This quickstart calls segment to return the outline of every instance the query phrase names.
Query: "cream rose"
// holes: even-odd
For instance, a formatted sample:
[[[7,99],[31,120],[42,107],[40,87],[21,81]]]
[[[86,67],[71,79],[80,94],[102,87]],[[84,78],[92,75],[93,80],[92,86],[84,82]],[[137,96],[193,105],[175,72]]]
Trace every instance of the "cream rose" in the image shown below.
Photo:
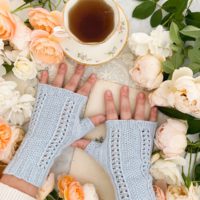
[[[199,188],[197,185],[196,187],[192,185],[190,186],[189,190],[184,186],[178,186],[172,185],[168,187],[166,194],[167,200],[199,200],[200,198]]]
[[[200,118],[200,80],[197,76],[197,78],[193,78],[193,74],[192,70],[186,67],[183,67],[179,69],[174,71],[172,78],[172,80],[166,81],[161,84],[160,87],[151,94],[150,95],[150,102],[153,107],[153,105],[162,106],[169,106],[175,108],[181,112],[189,114],[198,118]]]
[[[135,64],[134,68],[133,68],[130,70],[130,74],[133,80],[138,86],[151,90],[159,87],[163,80],[162,67],[161,61],[157,58],[151,55],[147,55],[145,56],[140,57],[136,60]]]
[[[150,171],[153,177],[157,180],[162,180],[166,181],[167,184],[175,185],[179,185],[183,184],[183,178],[182,178],[180,170],[176,163],[169,161],[160,159],[154,163],[151,167]]]
[[[37,71],[35,66],[33,62],[32,62],[28,59],[25,57],[23,57],[19,56],[15,62],[14,64],[14,68],[12,70],[15,76],[20,79],[26,81],[26,80],[30,80],[35,78],[37,74]]]
[[[184,153],[185,149],[187,145],[187,139],[186,135],[188,127],[186,123],[178,120],[172,119],[168,119],[167,122],[163,123],[157,130],[156,132],[156,136],[155,143],[157,147],[161,150],[165,157],[175,157]]]
[[[32,32],[31,42],[30,47],[30,51],[32,55],[35,60],[46,64],[58,64],[62,62],[64,58],[64,54],[62,49],[60,45],[48,32],[40,30],[36,30]]]
[[[38,29],[46,31],[52,34],[54,27],[58,26],[62,26],[63,24],[63,15],[62,13],[58,11],[54,11],[50,12],[48,10],[41,8],[33,8],[35,9],[31,9],[29,13],[29,21],[31,25],[32,25],[34,29]]]

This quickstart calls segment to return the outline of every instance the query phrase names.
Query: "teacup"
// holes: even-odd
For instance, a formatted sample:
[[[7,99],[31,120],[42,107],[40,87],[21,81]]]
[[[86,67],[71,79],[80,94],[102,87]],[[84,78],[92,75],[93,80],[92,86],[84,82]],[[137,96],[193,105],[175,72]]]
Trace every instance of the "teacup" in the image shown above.
[[[110,39],[118,29],[120,21],[119,12],[118,6],[115,0],[68,0],[66,3],[64,10],[64,26],[62,27],[55,27],[54,30],[54,34],[57,38],[61,38],[70,37],[77,41],[77,43],[79,43],[85,45],[96,45],[104,43]],[[99,14],[99,20],[97,14],[95,16],[95,12],[93,12],[93,17],[91,13],[93,11],[88,8],[87,12],[83,13],[82,14],[82,19],[81,17],[82,23],[81,21],[79,25],[78,19],[80,21],[78,17],[73,19],[72,13],[74,9],[74,13],[76,8],[76,6],[82,6],[78,4],[83,4],[87,2],[88,3],[88,7],[91,7],[92,3],[102,3],[107,5],[111,12],[110,11],[110,16],[109,16],[112,21],[110,24],[110,29],[106,32],[102,34],[102,38],[99,37],[94,34],[98,32],[99,26],[96,25],[97,30],[90,28],[90,22],[94,27],[95,25],[95,20],[101,25],[107,28],[107,30],[109,25],[108,25],[106,21],[102,21],[101,23],[102,18],[100,18],[100,15],[105,16],[106,13],[101,13],[101,11],[99,11],[101,7],[99,5],[99,10],[97,10]],[[82,39],[87,37],[82,34],[82,38],[75,33],[78,32],[79,34],[81,29],[77,31],[82,25],[85,25],[82,28],[88,28],[88,30],[84,31],[88,33],[84,35],[89,35],[87,39],[86,40]],[[76,31],[76,27],[72,30],[73,25],[76,26],[77,23],[77,28],[78,27]],[[93,39],[92,37],[90,42],[90,34],[92,35],[93,33]],[[85,16],[87,20],[89,20],[84,22],[84,18]],[[81,11],[79,8],[80,12],[78,15],[81,15],[82,9]],[[72,24],[73,22],[76,23],[76,24]],[[111,15],[112,13],[112,17],[111,19]],[[98,39],[94,38],[97,37]],[[91,14],[90,16],[88,15]]]

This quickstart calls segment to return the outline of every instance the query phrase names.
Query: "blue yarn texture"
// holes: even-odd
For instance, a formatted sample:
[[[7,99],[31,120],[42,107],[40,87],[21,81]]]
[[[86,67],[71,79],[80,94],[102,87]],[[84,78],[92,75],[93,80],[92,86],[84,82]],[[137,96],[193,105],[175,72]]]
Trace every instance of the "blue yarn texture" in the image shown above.
[[[114,186],[116,193],[116,200],[156,200],[152,185],[152,178],[149,172],[150,165],[150,161],[153,145],[154,135],[156,130],[157,124],[152,122],[131,120],[111,120],[106,122],[107,131],[107,135],[103,143],[91,142],[88,146],[86,150],[89,154],[95,158],[103,166],[105,170],[110,176]]]
[[[35,186],[40,187],[42,186],[56,157],[60,155],[63,149],[84,136],[94,127],[93,123],[88,118],[84,119],[80,119],[87,101],[87,97],[83,96],[61,88],[57,88],[49,85],[39,84],[38,89],[37,98],[27,134],[15,156],[4,171],[4,174],[13,175]]]

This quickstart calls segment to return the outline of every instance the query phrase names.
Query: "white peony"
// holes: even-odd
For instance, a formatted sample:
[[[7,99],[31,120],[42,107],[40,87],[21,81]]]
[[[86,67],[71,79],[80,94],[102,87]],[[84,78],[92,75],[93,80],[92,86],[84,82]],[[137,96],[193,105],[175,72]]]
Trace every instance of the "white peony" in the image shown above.
[[[198,118],[200,118],[200,78],[193,78],[193,74],[192,70],[186,67],[182,67],[182,68],[175,70],[172,77],[172,80],[170,80],[163,82],[157,90],[156,90],[149,96],[151,105],[164,106],[169,106],[175,108],[181,112],[189,114]]]
[[[148,35],[144,33],[133,33],[130,37],[128,42],[129,46],[129,47],[134,55],[139,56],[143,56],[147,54],[148,54],[149,50],[149,44],[151,40],[151,37]]]
[[[166,180],[164,181],[168,184],[175,185],[179,185],[183,184],[183,178],[182,178],[180,170],[176,163],[167,160],[159,159],[152,165],[150,171],[153,177],[157,180]]]
[[[171,157],[175,157],[183,154],[187,145],[187,138],[186,136],[188,127],[186,123],[182,121],[173,119],[168,119],[167,122],[163,123],[157,130],[156,132],[156,136],[155,143],[158,148],[159,149],[163,151],[161,152],[165,155],[164,156],[169,158]]]
[[[166,31],[162,26],[158,26],[156,29],[151,32],[150,36],[145,33],[133,33],[130,37],[128,43],[131,50],[133,54],[134,54],[137,56],[143,56],[148,54],[152,54],[152,55],[162,59],[165,60],[165,58],[172,56],[172,51],[171,47],[172,41],[171,42],[169,31]]]
[[[0,60],[0,77],[4,76],[6,74],[6,70],[5,67],[1,65],[1,60]],[[1,59],[1,58],[0,58]]]
[[[93,184],[85,184],[84,186],[83,184],[84,195],[84,199],[87,200],[99,200],[96,190]]]
[[[133,80],[138,86],[151,90],[159,87],[163,80],[162,66],[161,61],[157,58],[151,55],[147,55],[140,57],[136,60],[135,65],[129,72]]]
[[[14,64],[14,68],[12,70],[15,76],[20,79],[25,81],[28,80],[34,79],[37,75],[37,70],[35,66],[35,64],[25,57],[19,56],[15,62]]]
[[[19,92],[16,89],[17,86],[15,82],[11,81],[5,81],[5,80],[1,78],[0,81],[0,116],[2,116],[5,120],[14,125],[22,125],[30,120],[31,115],[33,108],[34,99],[32,95],[25,94],[21,96]]]
[[[172,40],[171,42],[169,31],[166,31],[161,25],[156,28],[156,29],[152,31],[150,35],[151,37],[151,42],[149,44],[150,53],[153,55],[157,56],[161,58],[166,58],[172,56],[172,52],[173,53],[171,48]]]

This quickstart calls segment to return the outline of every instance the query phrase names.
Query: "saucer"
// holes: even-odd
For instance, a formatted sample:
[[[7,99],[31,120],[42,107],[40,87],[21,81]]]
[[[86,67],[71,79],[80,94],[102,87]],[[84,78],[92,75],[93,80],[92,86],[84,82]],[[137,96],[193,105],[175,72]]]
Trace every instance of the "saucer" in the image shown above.
[[[60,45],[61,45],[66,55],[70,58],[74,60],[79,63],[87,65],[99,65],[107,62],[111,60],[117,56],[121,52],[124,47],[126,43],[128,38],[129,28],[128,21],[125,14],[120,6],[118,6],[119,11],[120,15],[120,22],[119,26],[117,30],[109,40],[104,43],[103,43],[96,45],[87,45],[78,43],[74,38],[69,36],[64,38],[60,41]]]

